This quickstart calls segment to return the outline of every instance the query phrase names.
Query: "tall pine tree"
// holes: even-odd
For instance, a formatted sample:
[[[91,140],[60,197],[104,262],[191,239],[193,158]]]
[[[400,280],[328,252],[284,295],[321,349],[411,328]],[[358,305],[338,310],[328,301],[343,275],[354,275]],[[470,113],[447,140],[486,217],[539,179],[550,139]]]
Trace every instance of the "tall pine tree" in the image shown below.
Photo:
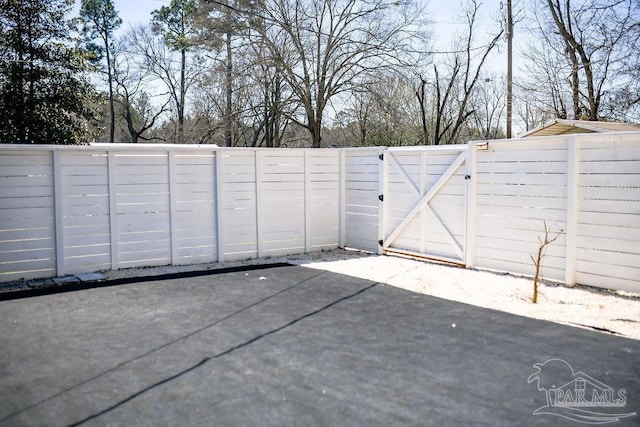
[[[163,6],[159,9],[152,12],[152,28],[155,33],[162,35],[165,44],[174,51],[179,52],[180,56],[180,76],[178,86],[171,88],[171,94],[177,108],[177,117],[178,123],[177,142],[184,143],[184,130],[186,97],[189,85],[187,81],[187,55],[193,45],[190,38],[194,36],[196,32],[193,21],[197,13],[197,0],[171,0],[169,6]]]
[[[106,65],[106,74],[108,86],[110,121],[109,142],[114,143],[115,123],[114,96],[113,86],[114,82],[113,74],[112,51],[112,41],[114,31],[121,25],[122,21],[114,7],[112,0],[81,0],[80,16],[84,21],[83,32],[88,42],[89,49],[96,53],[98,60],[103,54]],[[100,45],[93,43],[95,39],[100,39]]]
[[[85,56],[83,51],[76,47],[76,41],[72,37],[73,32],[72,23],[65,18],[73,6],[74,0],[0,0],[0,118],[0,143],[29,143],[74,144],[86,141],[90,136],[90,123],[92,115],[89,105],[95,91],[84,76],[85,66]]]

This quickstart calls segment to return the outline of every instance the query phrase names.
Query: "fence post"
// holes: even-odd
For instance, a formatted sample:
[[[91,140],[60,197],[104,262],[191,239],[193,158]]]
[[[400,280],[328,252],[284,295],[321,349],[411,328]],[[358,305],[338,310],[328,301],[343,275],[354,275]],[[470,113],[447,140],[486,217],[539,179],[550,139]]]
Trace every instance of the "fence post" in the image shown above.
[[[386,147],[380,147],[377,154],[380,160],[378,170],[378,191],[379,195],[378,210],[378,255],[384,255],[383,243],[386,236],[386,218],[387,218],[385,206],[384,197],[389,197],[388,192],[388,181],[387,177],[388,173],[388,153],[386,153]]]
[[[64,200],[61,159],[61,151],[53,149],[52,153],[53,157],[53,173],[54,195],[54,207],[55,229],[55,238],[56,246],[55,250],[56,258],[56,275],[59,277],[64,275],[65,258],[64,251]]]
[[[261,258],[264,256],[263,251],[263,241],[264,243],[263,230],[262,205],[263,187],[262,183],[263,179],[262,155],[259,149],[254,149],[255,169],[256,206],[256,244],[257,258]]]
[[[216,228],[217,262],[224,262],[225,255],[224,246],[224,231],[223,212],[222,179],[223,175],[222,172],[223,168],[222,161],[223,156],[221,149],[214,149],[215,159],[215,214]]]
[[[565,267],[565,284],[572,286],[576,284],[577,256],[577,238],[578,216],[579,192],[579,145],[575,136],[573,135],[568,137],[567,150],[567,195],[566,244]]]
[[[340,149],[339,156],[339,201],[338,205],[339,213],[339,248],[345,248],[346,244],[346,149]]]
[[[426,194],[427,190],[426,184],[427,178],[428,156],[427,151],[423,151],[420,156],[420,179],[418,191],[420,192],[419,197],[420,200]],[[426,235],[429,229],[427,226],[427,209],[420,209],[420,253],[426,253]]]
[[[176,181],[176,160],[175,151],[167,151],[168,161],[169,200],[169,210],[170,232],[171,265],[178,265],[178,250],[177,227],[177,189],[175,181]]]
[[[467,149],[466,168],[467,172],[466,177],[466,190],[467,194],[466,201],[465,251],[465,264],[466,268],[474,268],[476,263],[476,246],[477,224],[477,168],[478,154],[475,140],[468,143]]]
[[[304,185],[304,205],[303,209],[304,215],[304,235],[305,253],[311,252],[312,245],[311,238],[311,221],[309,217],[311,210],[309,207],[311,203],[311,177],[310,170],[311,158],[310,160],[311,153],[308,149],[304,149],[303,152]]]
[[[118,270],[118,261],[119,257],[118,248],[118,229],[117,212],[116,189],[116,154],[112,151],[108,151],[108,177],[109,199],[110,236],[111,254],[111,270]]]

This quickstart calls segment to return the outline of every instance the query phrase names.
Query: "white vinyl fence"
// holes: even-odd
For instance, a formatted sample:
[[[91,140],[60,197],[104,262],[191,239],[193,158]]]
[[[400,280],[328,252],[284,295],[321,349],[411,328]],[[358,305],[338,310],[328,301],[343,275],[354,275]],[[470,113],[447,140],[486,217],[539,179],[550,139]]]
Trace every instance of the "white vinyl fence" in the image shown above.
[[[519,140],[514,144],[502,141],[489,143],[486,150],[477,150],[476,177],[470,190],[475,196],[471,214],[475,219],[473,238],[473,255],[467,259],[471,265],[527,274],[534,272],[530,256],[537,249],[539,237],[543,237],[543,219],[553,231],[564,230],[558,240],[548,246],[543,263],[545,276],[572,284],[577,283],[600,287],[629,290],[640,292],[640,133],[627,134],[595,134]]]
[[[375,152],[347,151],[346,213],[355,219],[357,213],[368,221],[363,234],[347,228],[346,243],[382,253],[398,253],[460,263],[467,266],[530,275],[536,271],[530,256],[536,253],[546,225],[551,229],[551,236],[562,230],[558,239],[546,248],[542,271],[543,277],[568,283],[640,292],[640,133],[612,133],[546,137],[469,143],[467,147],[460,146],[392,148]],[[351,164],[357,165],[357,174],[350,171]],[[371,234],[378,224],[377,237]]]
[[[542,276],[559,281],[640,292],[640,133],[612,133],[505,140],[445,147],[330,149],[225,149],[209,146],[109,145],[101,144],[80,147],[0,145],[0,282],[131,267],[204,263],[308,252],[347,246],[382,253],[402,253],[456,262],[471,268],[477,267],[530,275],[535,272],[530,256],[535,253],[546,223],[553,233],[562,230],[558,240],[548,246],[543,262]]]
[[[98,145],[77,147],[55,146],[0,146],[0,282],[132,267],[203,263],[309,252],[339,247],[340,229],[340,152],[335,150],[288,150],[221,149],[210,146]]]

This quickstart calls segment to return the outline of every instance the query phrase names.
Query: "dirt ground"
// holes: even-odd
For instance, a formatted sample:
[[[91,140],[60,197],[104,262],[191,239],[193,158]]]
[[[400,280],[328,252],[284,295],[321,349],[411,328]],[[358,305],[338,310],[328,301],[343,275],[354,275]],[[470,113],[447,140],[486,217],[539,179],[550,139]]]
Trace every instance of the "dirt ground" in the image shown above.
[[[581,286],[570,287],[555,283],[544,283],[539,286],[538,304],[531,303],[534,281],[530,278],[492,272],[472,270],[451,266],[391,256],[355,256],[343,251],[337,251],[326,255],[324,259],[303,261],[299,264],[377,281],[412,291],[482,307],[573,326],[589,328],[640,340],[640,294]]]

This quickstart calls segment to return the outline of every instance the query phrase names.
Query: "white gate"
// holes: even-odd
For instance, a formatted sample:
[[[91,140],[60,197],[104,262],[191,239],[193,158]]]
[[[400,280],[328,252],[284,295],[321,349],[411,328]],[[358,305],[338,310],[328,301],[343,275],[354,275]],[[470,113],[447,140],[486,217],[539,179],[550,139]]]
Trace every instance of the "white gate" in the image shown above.
[[[397,253],[446,261],[461,264],[465,264],[465,246],[467,223],[467,184],[469,177],[467,173],[467,145],[454,146],[386,149],[381,155],[382,169],[380,176],[382,191],[380,197],[382,204],[382,219],[379,232],[382,253]]]

